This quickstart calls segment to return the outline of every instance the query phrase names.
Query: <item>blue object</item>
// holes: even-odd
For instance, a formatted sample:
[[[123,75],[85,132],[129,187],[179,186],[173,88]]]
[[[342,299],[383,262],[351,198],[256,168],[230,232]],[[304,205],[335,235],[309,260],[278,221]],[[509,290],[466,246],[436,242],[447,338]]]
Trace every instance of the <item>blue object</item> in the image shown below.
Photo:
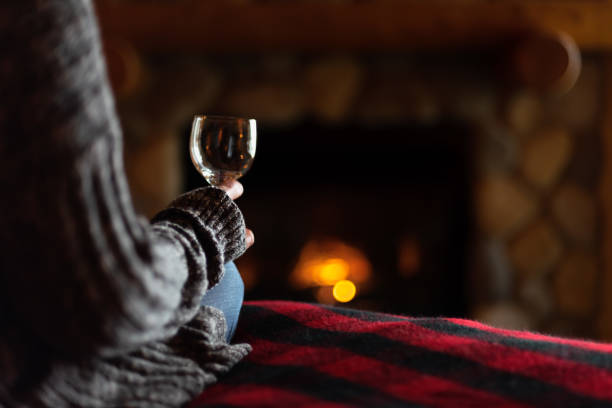
[[[225,271],[224,276],[218,284],[206,292],[201,301],[201,305],[205,305],[214,307],[220,310],[224,313],[227,323],[226,340],[229,343],[233,336],[237,325],[244,297],[244,284],[237,268],[233,261],[224,265]]]

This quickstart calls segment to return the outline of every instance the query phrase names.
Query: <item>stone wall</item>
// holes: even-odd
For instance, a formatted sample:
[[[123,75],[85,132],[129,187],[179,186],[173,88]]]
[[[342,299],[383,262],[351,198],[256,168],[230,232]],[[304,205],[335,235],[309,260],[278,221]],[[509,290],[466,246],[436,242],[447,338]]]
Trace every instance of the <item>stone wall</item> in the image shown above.
[[[485,126],[481,134],[481,158],[476,203],[481,238],[475,269],[474,289],[481,306],[475,309],[475,317],[493,323],[512,327],[533,329],[565,335],[596,337],[594,319],[597,312],[601,279],[600,238],[601,211],[597,197],[601,167],[600,124],[599,111],[602,99],[602,66],[596,58],[585,63],[580,79],[570,92],[560,97],[542,97],[523,91],[515,92],[502,102],[502,115],[491,125]]]

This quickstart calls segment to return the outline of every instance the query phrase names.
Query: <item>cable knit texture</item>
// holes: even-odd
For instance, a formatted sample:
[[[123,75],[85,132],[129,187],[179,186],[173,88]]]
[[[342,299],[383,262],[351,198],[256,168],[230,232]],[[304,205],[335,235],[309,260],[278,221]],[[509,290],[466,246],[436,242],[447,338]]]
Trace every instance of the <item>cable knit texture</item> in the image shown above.
[[[161,225],[176,224],[187,221],[191,229],[202,238],[201,242],[215,243],[206,251],[210,261],[207,266],[208,272],[208,279],[212,287],[223,277],[223,269],[218,266],[238,257],[246,249],[245,225],[240,212],[235,210],[233,202],[222,190],[215,188],[202,188],[180,196],[176,199],[164,210],[152,219],[156,224]],[[201,205],[207,201],[210,205]]]
[[[245,250],[244,222],[240,211],[222,190],[204,187],[181,196],[150,223],[134,212],[123,170],[121,134],[102,56],[100,39],[91,0],[9,0],[0,3],[0,184],[0,249],[0,407],[171,407],[183,405],[248,353],[249,345],[229,345],[224,342],[225,321],[220,310],[198,306],[202,295],[223,276],[223,264],[236,258]]]

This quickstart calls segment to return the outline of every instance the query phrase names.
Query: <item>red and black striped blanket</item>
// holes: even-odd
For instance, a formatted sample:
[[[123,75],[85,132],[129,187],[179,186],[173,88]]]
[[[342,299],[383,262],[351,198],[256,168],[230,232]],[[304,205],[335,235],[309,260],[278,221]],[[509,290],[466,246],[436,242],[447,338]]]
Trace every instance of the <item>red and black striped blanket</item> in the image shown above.
[[[553,337],[532,333],[497,329],[469,320],[437,318],[414,318],[301,303],[264,301],[245,303],[235,341],[252,343],[253,351],[246,359],[194,401],[192,407],[348,407],[352,406],[377,407],[612,407],[612,345]]]

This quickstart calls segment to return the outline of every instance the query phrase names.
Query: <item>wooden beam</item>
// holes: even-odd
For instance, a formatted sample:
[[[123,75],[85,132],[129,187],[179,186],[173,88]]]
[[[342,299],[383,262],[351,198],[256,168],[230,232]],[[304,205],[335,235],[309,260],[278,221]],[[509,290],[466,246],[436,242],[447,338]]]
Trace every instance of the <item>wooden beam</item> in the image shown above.
[[[339,2],[296,0],[287,1],[245,2],[178,0],[161,2],[137,1],[97,0],[97,9],[103,31],[106,35],[119,36],[131,42],[139,49],[154,52],[189,52],[208,51],[225,52],[248,51],[258,52],[277,51],[392,51],[439,48],[494,46],[519,34],[529,30],[562,31],[572,36],[582,50],[612,49],[612,0],[496,0],[368,0]]]

